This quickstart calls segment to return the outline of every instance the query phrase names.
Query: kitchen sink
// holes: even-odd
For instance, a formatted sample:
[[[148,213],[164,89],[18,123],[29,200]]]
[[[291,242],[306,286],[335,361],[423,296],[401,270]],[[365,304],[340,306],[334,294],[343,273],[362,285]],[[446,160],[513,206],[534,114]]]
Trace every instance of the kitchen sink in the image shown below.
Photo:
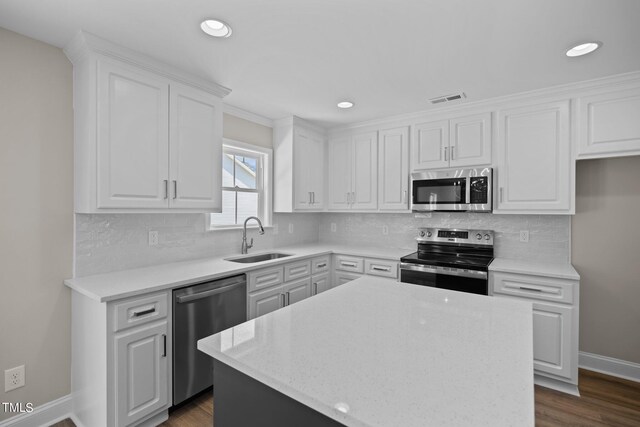
[[[225,260],[239,263],[253,263],[270,260],[282,258],[291,256],[291,254],[275,253],[264,253],[262,254],[258,254],[249,256],[245,256],[233,258],[228,258]]]

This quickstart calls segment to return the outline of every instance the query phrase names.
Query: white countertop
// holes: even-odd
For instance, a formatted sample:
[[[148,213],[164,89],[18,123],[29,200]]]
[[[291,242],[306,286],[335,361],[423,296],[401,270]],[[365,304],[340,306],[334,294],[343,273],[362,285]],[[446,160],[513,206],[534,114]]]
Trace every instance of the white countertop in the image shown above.
[[[283,264],[305,258],[333,253],[375,258],[390,259],[398,259],[412,251],[405,249],[387,249],[353,246],[326,245],[314,243],[305,245],[275,248],[268,251],[292,254],[292,256],[273,260],[249,264],[235,263],[224,259],[242,256],[238,254],[232,254],[221,257],[216,257],[171,263],[162,265],[140,268],[64,280],[65,285],[82,294],[100,302],[104,302],[152,292],[174,288],[201,281],[211,280],[279,264]],[[255,255],[263,252],[256,252],[249,255]]]
[[[197,349],[347,426],[534,426],[534,407],[532,328],[531,304],[523,301],[502,299],[399,283],[384,279],[366,276],[313,297],[247,322],[199,341]],[[337,407],[349,408],[345,414]]]
[[[495,258],[489,266],[489,271],[495,271],[512,273],[538,275],[575,280],[579,280],[580,276],[571,264],[567,263],[554,263],[522,260],[502,258]]]

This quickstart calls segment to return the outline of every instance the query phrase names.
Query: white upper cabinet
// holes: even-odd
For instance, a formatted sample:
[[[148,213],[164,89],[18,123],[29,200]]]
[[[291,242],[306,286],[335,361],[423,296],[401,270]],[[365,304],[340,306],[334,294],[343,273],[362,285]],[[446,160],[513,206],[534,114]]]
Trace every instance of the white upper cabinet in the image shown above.
[[[161,212],[169,210],[192,212],[219,212],[221,208],[221,195],[222,97],[229,93],[228,89],[211,82],[192,76],[152,59],[81,31],[64,50],[74,65],[75,211],[83,213],[115,212]]]
[[[640,154],[640,87],[628,90],[608,92],[580,98],[578,103],[579,113],[579,126],[577,150],[578,158],[590,158],[635,155]]]
[[[168,115],[169,85],[168,81],[153,74],[127,66],[109,61],[100,61],[98,65],[97,146],[97,208],[162,208],[167,206],[168,156],[169,152]]]
[[[415,124],[413,128],[413,136],[411,147],[412,170],[435,169],[490,164],[492,160],[491,151],[491,112],[467,116]]]
[[[449,163],[450,167],[460,167],[490,164],[492,160],[491,153],[491,113],[480,114],[452,119],[449,122],[449,134],[450,138],[449,155]]]
[[[347,137],[330,140],[328,146],[328,169],[329,195],[328,208],[332,210],[377,210],[378,196],[378,155],[377,132],[368,132]]]
[[[378,206],[379,210],[408,210],[409,166],[409,127],[399,127],[401,128],[383,130],[379,132],[378,165],[379,178],[378,189]]]
[[[274,155],[274,212],[313,211],[323,210],[325,206],[324,200],[325,176],[325,154],[326,148],[324,134],[322,130],[299,118],[294,116],[275,121],[273,131]]]
[[[497,202],[494,209],[495,213],[571,213],[571,164],[570,159],[569,100],[536,105],[498,110],[497,149],[496,167],[494,171],[494,181],[497,174]]]
[[[223,146],[217,142],[222,140],[222,104],[220,98],[207,93],[182,84],[170,84],[170,95],[170,177],[169,206],[176,208],[202,208],[206,210],[221,210],[221,175],[220,166]]]

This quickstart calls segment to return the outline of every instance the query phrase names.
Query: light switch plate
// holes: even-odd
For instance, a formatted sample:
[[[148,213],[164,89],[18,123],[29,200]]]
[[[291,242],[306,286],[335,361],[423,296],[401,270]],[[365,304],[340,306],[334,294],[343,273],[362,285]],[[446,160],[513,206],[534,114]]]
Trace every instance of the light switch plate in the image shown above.
[[[528,243],[529,241],[529,231],[527,230],[520,230],[520,242]]]
[[[158,245],[158,231],[149,231],[148,238],[148,244],[149,246],[153,246]]]

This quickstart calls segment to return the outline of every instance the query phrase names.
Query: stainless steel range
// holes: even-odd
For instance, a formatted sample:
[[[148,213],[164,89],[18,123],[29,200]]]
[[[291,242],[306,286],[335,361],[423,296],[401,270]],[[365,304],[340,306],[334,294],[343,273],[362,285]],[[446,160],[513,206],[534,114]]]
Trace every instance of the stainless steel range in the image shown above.
[[[472,230],[454,229],[420,228],[416,239],[418,243],[416,252],[401,258],[400,270],[401,282],[478,294],[488,295],[488,267],[493,259],[493,252],[494,233],[490,230]]]

